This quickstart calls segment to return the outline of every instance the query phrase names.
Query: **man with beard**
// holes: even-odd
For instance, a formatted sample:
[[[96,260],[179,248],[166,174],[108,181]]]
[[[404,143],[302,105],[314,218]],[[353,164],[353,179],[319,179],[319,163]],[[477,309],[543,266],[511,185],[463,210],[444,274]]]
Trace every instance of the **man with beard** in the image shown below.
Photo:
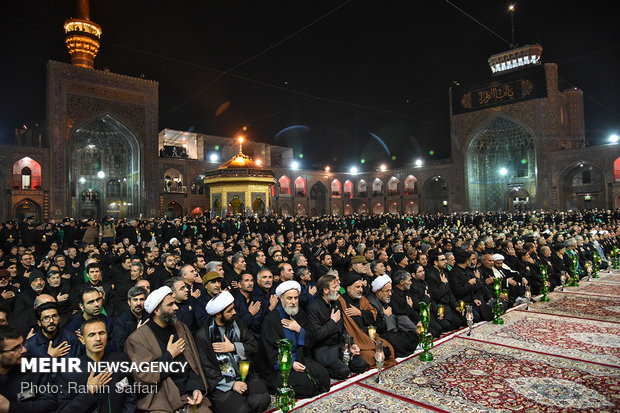
[[[127,294],[127,299],[128,309],[122,314],[114,320],[114,332],[115,348],[122,351],[125,347],[125,342],[128,336],[141,326],[145,324],[148,319],[148,314],[144,310],[144,302],[148,294],[144,288],[140,287],[132,287]]]
[[[525,303],[524,292],[525,288],[514,278],[520,279],[518,273],[511,272],[508,268],[504,269],[502,265],[504,261],[504,256],[498,253],[494,254],[484,254],[481,259],[480,275],[482,280],[490,294],[494,295],[493,286],[493,282],[495,278],[501,278],[502,289],[508,289],[509,292],[508,297],[504,297],[508,308],[512,307],[515,303],[520,304]]]
[[[413,307],[418,310],[420,302],[424,302],[429,305],[430,315],[429,331],[436,337],[437,333],[452,331],[460,327],[460,319],[454,319],[449,312],[446,318],[445,305],[443,314],[439,315],[437,303],[431,297],[428,286],[426,282],[426,272],[423,266],[418,263],[414,263],[411,268],[413,270],[411,282],[411,286],[408,293],[411,297],[413,301]]]
[[[57,303],[44,303],[36,309],[35,313],[37,318],[40,329],[30,338],[26,342],[26,346],[28,357],[63,357],[69,354],[71,347],[69,343],[69,338],[64,334],[60,332],[60,315]]]
[[[138,329],[129,336],[126,342],[126,351],[130,359],[135,362],[188,362],[183,371],[175,373],[153,372],[137,372],[133,374],[137,380],[144,383],[157,383],[158,391],[146,395],[138,400],[137,408],[144,411],[171,412],[187,407],[202,413],[211,412],[209,400],[203,398],[207,388],[197,349],[189,329],[182,323],[176,321],[177,306],[173,297],[172,290],[166,285],[150,293],[145,302],[145,309],[151,316],[145,327]]]
[[[370,295],[371,291],[371,285],[373,278],[372,274],[368,274],[368,269],[367,265],[368,263],[365,257],[361,255],[357,255],[351,258],[351,270],[355,273],[361,277],[363,285],[363,294],[366,298]]]
[[[461,300],[473,307],[474,321],[476,323],[482,320],[490,321],[492,317],[491,309],[488,305],[483,294],[483,287],[479,278],[469,271],[469,266],[471,262],[472,253],[461,249],[455,249],[455,266],[449,273],[449,283],[454,295],[457,300]]]
[[[46,284],[44,275],[38,270],[33,270],[30,274],[28,281],[28,286],[24,285],[16,300],[13,313],[21,316],[15,319],[15,325],[22,333],[25,336],[32,327],[37,323],[33,311],[35,298],[44,293]]]
[[[102,280],[102,273],[100,265],[95,262],[86,265],[86,272],[88,280],[77,289],[72,292],[75,300],[79,300],[80,296],[79,292],[85,288],[92,287],[99,289],[103,294],[102,308],[101,312],[105,314],[107,310],[112,314],[113,290],[111,284],[107,283]],[[77,308],[79,305],[79,301],[74,301],[73,308]],[[77,330],[81,324],[75,326]]]
[[[199,248],[197,248],[196,251],[196,255],[192,261],[191,262],[192,266],[193,265],[197,272],[197,276],[201,278],[205,275],[207,271],[206,268],[207,263],[202,252],[199,253]],[[200,251],[202,251],[202,249],[200,249]]]
[[[460,312],[458,303],[453,293],[448,280],[447,269],[447,260],[444,254],[440,253],[437,249],[429,250],[429,266],[425,268],[425,280],[428,286],[431,297],[437,305],[444,305],[444,318],[450,321],[453,327],[456,325],[462,326],[466,324],[465,316]]]
[[[8,270],[4,269],[0,269],[0,304],[4,304],[11,309],[14,307],[14,306],[19,289],[10,284],[11,276]]]
[[[175,303],[178,307],[176,316],[178,321],[183,322],[189,329],[192,333],[196,331],[198,327],[196,325],[193,311],[193,307],[195,302],[194,298],[190,296],[188,288],[184,280],[180,277],[174,277],[166,281],[165,285],[169,287],[172,290]]]
[[[292,340],[292,368],[290,372],[288,383],[293,389],[297,398],[309,398],[321,393],[329,391],[330,383],[328,370],[311,358],[310,349],[314,340],[311,333],[311,327],[305,312],[299,308],[298,302],[301,288],[296,281],[286,281],[276,288],[276,294],[280,302],[264,319],[261,334],[261,344],[265,350],[266,360],[260,360],[264,363],[262,367],[264,376],[267,380],[268,385],[274,389],[282,384],[282,379],[279,373],[278,360],[278,348],[277,341],[281,339]]]
[[[373,293],[368,298],[369,303],[377,310],[377,332],[393,346],[396,357],[404,357],[413,353],[418,345],[418,337],[415,331],[407,331],[398,327],[397,321],[390,305],[392,293],[392,279],[387,275],[383,275],[374,279],[371,286]]]
[[[376,346],[374,340],[382,339],[377,333],[374,338],[369,337],[368,326],[376,324],[377,311],[368,301],[363,295],[363,282],[360,276],[355,273],[351,272],[346,274],[342,277],[342,286],[346,289],[345,294],[338,298],[341,306],[344,310],[342,315],[344,326],[353,341],[360,349],[360,354],[372,369],[375,365],[375,358]],[[385,367],[389,367],[393,365],[395,361],[395,353],[390,343],[383,339],[385,358]]]
[[[360,350],[356,344],[351,345],[350,351],[352,357],[348,365],[343,362],[340,348],[347,335],[342,319],[343,310],[338,300],[340,287],[338,277],[334,275],[325,275],[319,278],[317,285],[320,296],[311,302],[308,308],[308,316],[314,339],[321,346],[313,348],[316,361],[327,369],[331,378],[338,380],[345,380],[351,372],[358,373],[364,372],[368,366],[365,360],[359,356]]]
[[[230,287],[237,288],[238,281],[241,274],[246,271],[247,265],[243,253],[237,251],[232,257],[231,261],[232,269],[228,271],[224,274],[224,278],[222,282],[223,289],[226,289]]]
[[[33,392],[31,387],[42,388],[50,382],[48,374],[26,372],[22,373],[20,367],[22,359],[26,352],[22,336],[19,330],[11,326],[0,326],[0,412],[13,412],[46,413],[55,411],[56,401],[54,395],[44,392]],[[30,384],[30,390],[23,390],[24,383]]]
[[[210,271],[202,279],[206,294],[201,294],[196,301],[194,309],[195,326],[201,326],[210,318],[206,312],[206,306],[209,301],[221,293],[222,289],[222,283],[223,277],[219,271]]]
[[[176,275],[176,260],[175,256],[169,253],[164,253],[161,258],[161,265],[153,274],[150,279],[151,287],[154,291],[160,287],[163,286],[166,280]]]
[[[260,336],[260,331],[263,319],[267,312],[262,306],[261,301],[257,300],[252,300],[252,293],[254,290],[254,279],[251,273],[245,272],[241,277],[238,289],[233,291],[234,303],[235,311],[238,316],[245,324],[256,338]]]
[[[96,319],[89,319],[80,328],[80,341],[85,347],[85,355],[80,358],[81,372],[67,372],[59,373],[57,383],[62,390],[58,395],[59,408],[55,412],[60,413],[83,413],[116,412],[130,412],[135,410],[136,404],[136,396],[130,384],[134,381],[130,373],[104,371],[97,374],[88,371],[85,364],[92,362],[127,363],[129,359],[124,352],[105,352],[108,338],[106,326],[103,321]],[[72,392],[69,383],[88,389],[86,392]]]
[[[247,267],[248,272],[250,272],[253,276],[257,275],[259,271],[265,268],[267,260],[266,254],[262,250],[257,250],[253,255],[255,260],[248,262]]]
[[[263,318],[271,311],[276,308],[279,299],[275,293],[275,289],[273,286],[273,276],[270,270],[266,268],[258,272],[256,282],[257,286],[253,290],[251,297],[252,301],[259,301],[261,304],[261,311]]]
[[[78,296],[79,307],[82,312],[76,316],[65,326],[64,331],[67,336],[71,337],[70,343],[72,347],[71,352],[71,357],[78,357],[83,355],[85,350],[83,345],[78,341],[79,337],[79,330],[84,321],[94,318],[98,318],[105,322],[109,338],[107,351],[115,351],[113,340],[113,319],[102,313],[103,303],[103,292],[92,286],[85,286]]]
[[[204,287],[202,283],[202,277],[197,269],[192,265],[187,264],[181,267],[179,274],[182,278],[186,284],[192,298],[195,299],[199,298],[201,294],[205,293]]]
[[[70,289],[69,282],[63,282],[60,273],[55,270],[50,270],[47,275],[47,292],[51,295],[55,297],[58,304],[59,312],[61,319],[60,325],[63,326],[69,321],[72,312],[70,300],[69,301],[70,293]]]
[[[198,348],[203,370],[205,374],[209,390],[209,398],[213,404],[213,408],[216,413],[243,412],[241,413],[262,412],[268,409],[271,401],[266,385],[258,376],[257,372],[251,369],[243,382],[239,373],[239,361],[252,359],[258,351],[258,343],[245,324],[235,317],[234,298],[228,291],[225,291],[209,302],[206,309],[211,318],[209,322],[204,324],[195,335],[196,344]],[[249,275],[252,280],[252,274],[243,274]]]

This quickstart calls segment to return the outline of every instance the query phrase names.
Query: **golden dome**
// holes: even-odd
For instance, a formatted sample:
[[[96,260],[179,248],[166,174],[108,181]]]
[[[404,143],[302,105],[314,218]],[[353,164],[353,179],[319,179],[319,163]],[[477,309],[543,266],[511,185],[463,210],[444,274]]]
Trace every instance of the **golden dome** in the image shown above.
[[[255,162],[248,156],[242,153],[239,153],[234,156],[228,161],[221,165],[217,170],[228,169],[256,169],[260,170],[264,169]]]

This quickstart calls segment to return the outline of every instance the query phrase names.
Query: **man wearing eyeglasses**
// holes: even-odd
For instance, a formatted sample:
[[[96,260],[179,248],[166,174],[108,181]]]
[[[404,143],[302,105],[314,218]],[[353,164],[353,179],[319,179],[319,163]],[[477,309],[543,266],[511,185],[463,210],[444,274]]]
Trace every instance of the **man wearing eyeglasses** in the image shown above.
[[[34,392],[30,390],[22,391],[22,383],[29,383],[31,390],[35,385],[37,389],[45,389],[49,379],[48,374],[20,372],[21,359],[26,353],[23,339],[19,330],[11,326],[0,326],[0,388],[2,392],[0,396],[0,413],[19,411],[31,413],[44,413],[54,411],[56,407],[56,399],[48,392]]]
[[[40,328],[34,335],[26,341],[26,346],[28,357],[65,357],[69,352],[71,348],[68,337],[63,334],[60,330],[60,317],[58,304],[54,303],[45,303],[38,307],[35,311],[37,322]]]
[[[7,269],[0,269],[0,303],[4,303],[11,309],[13,308],[15,303],[16,297],[19,291],[16,287],[12,286],[10,282],[11,280],[11,275]]]

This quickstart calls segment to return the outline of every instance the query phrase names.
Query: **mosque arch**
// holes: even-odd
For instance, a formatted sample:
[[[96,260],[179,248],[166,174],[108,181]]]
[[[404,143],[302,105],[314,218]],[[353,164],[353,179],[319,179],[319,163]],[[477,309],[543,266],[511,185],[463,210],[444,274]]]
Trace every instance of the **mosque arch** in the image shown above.
[[[408,214],[416,214],[417,212],[417,206],[415,202],[413,201],[409,201],[409,202],[405,204],[405,213]]]
[[[339,204],[337,203],[332,203],[331,214],[334,215],[338,216],[341,215],[341,209]]]
[[[165,214],[166,217],[171,218],[182,217],[183,215],[183,208],[179,203],[175,201],[171,201],[167,206],[167,210]]]
[[[346,180],[344,184],[344,197],[347,198],[353,198],[354,194],[354,187],[353,183],[349,180]]]
[[[620,208],[620,194],[618,194],[615,199],[615,209]]]
[[[603,171],[597,166],[589,162],[583,161],[574,163],[566,168],[560,175],[559,182],[561,198],[560,201],[560,208],[566,210],[573,209],[596,208],[605,208],[606,204],[605,199],[605,180]]]
[[[31,217],[37,221],[41,220],[41,206],[36,202],[27,198],[20,201],[14,206],[13,211],[13,217],[19,220]]]
[[[619,157],[615,160],[614,165],[614,181],[619,182],[620,180],[620,157]]]
[[[304,216],[306,215],[306,211],[305,206],[301,203],[297,203],[296,208],[296,215],[299,216]]]
[[[291,192],[290,191],[290,185],[291,183],[289,178],[285,175],[283,175],[278,179],[279,187],[279,193],[277,194],[281,195],[279,196],[286,195],[290,196]]]
[[[29,157],[24,157],[13,163],[13,189],[41,189],[41,165],[35,160]]]
[[[431,213],[444,212],[444,201],[447,202],[449,195],[447,182],[440,176],[433,176],[426,181],[423,186],[423,192],[422,196],[424,212]]]
[[[300,197],[302,197],[306,196],[306,181],[303,177],[299,176],[295,179],[294,183],[295,187],[295,196]]]
[[[404,188],[405,192],[405,195],[409,195],[416,194],[417,192],[417,187],[416,182],[417,184],[417,179],[414,175],[410,175],[406,177],[405,182]]]
[[[400,212],[399,203],[397,202],[390,202],[388,208],[388,212],[392,214],[396,214]]]
[[[339,180],[338,179],[334,179],[331,183],[331,191],[332,197],[336,198],[340,198],[342,194],[342,186]]]
[[[372,188],[373,196],[382,196],[383,194],[383,181],[376,177],[372,184]]]
[[[182,192],[183,186],[183,175],[176,168],[170,168],[164,172],[164,190],[167,192]]]
[[[344,216],[353,215],[354,211],[351,205],[352,204],[346,203],[344,209]]]
[[[384,211],[384,205],[380,202],[373,204],[373,208],[372,213],[375,214],[382,214]]]
[[[525,211],[530,209],[530,197],[529,193],[522,188],[518,187],[509,190],[506,194],[506,209],[511,212],[518,211]]]
[[[496,211],[504,209],[504,194],[513,182],[517,182],[531,197],[535,198],[537,181],[536,164],[535,136],[532,130],[525,125],[503,114],[494,114],[483,122],[472,134],[466,152],[467,190],[470,209],[481,211]]]
[[[358,208],[358,214],[367,214],[368,212],[368,207],[366,203],[362,203]]]
[[[358,187],[358,193],[360,197],[366,197],[368,196],[367,189],[368,191],[368,186],[367,182],[363,179],[361,179],[358,182],[357,189]]]
[[[400,182],[396,177],[392,176],[389,180],[387,185],[388,189],[388,195],[398,195],[399,191],[398,186]]]
[[[120,196],[113,198],[120,206],[117,217],[122,218],[138,216],[142,210],[141,206],[146,195],[141,190],[143,185],[141,171],[140,144],[134,133],[125,125],[114,117],[108,114],[100,114],[75,126],[69,138],[70,163],[69,176],[72,210],[72,215],[80,219],[90,217],[82,214],[101,213],[102,205],[108,205],[107,195],[108,183],[114,180],[120,181]],[[95,192],[99,195],[98,205],[93,205],[92,197],[83,197],[85,191]],[[116,184],[112,193],[116,195]]]
[[[291,216],[291,209],[290,205],[286,204],[283,204],[280,208],[280,212],[279,212],[281,216]]]
[[[327,188],[321,181],[317,181],[310,189],[311,208],[311,215],[322,215],[326,214],[327,204]]]
[[[257,197],[252,204],[252,209],[254,214],[259,215],[264,215],[265,213],[265,205],[264,201],[259,197],[261,196],[257,196]]]

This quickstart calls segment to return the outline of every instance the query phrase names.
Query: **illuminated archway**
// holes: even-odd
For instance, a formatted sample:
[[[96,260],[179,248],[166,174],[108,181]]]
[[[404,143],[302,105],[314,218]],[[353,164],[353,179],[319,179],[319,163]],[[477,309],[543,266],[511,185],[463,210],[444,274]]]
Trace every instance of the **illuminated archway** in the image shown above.
[[[373,196],[379,196],[383,195],[383,181],[378,178],[376,178],[373,182],[372,186]]]
[[[279,185],[279,195],[289,195],[291,194],[290,189],[290,179],[285,175],[281,176],[278,181]]]
[[[295,187],[295,195],[299,197],[304,197],[306,194],[306,183],[305,179],[300,176],[295,179],[294,183]]]
[[[166,217],[171,218],[182,217],[183,215],[183,208],[180,204],[175,201],[171,201],[168,205],[166,213],[165,212]]]
[[[88,218],[80,214],[84,212],[91,213],[93,206],[88,198],[85,200],[81,197],[85,190],[96,191],[100,197],[100,205],[98,211],[101,211],[101,205],[108,205],[107,192],[109,182],[120,181],[120,196],[115,196],[114,200],[120,207],[118,214],[120,218],[140,216],[142,200],[146,195],[142,190],[140,147],[138,140],[132,131],[126,126],[113,117],[107,114],[103,114],[76,126],[73,130],[69,139],[70,165],[70,173],[69,178],[71,191],[72,209],[72,216],[79,218]],[[82,202],[88,202],[85,209]]]
[[[297,203],[296,208],[296,215],[299,216],[306,215],[306,211],[305,206],[301,203]]]
[[[388,212],[394,214],[399,213],[400,211],[399,205],[398,202],[391,202],[390,204],[389,202]]]
[[[344,197],[347,198],[353,198],[353,184],[350,180],[346,180],[344,184]]]
[[[352,215],[354,213],[353,206],[352,208],[351,204],[346,204],[344,208],[344,214],[345,216]]]
[[[391,177],[389,181],[388,182],[388,195],[398,195],[399,193],[398,187],[399,183],[399,180],[395,177]]]
[[[429,213],[445,212],[445,206],[444,201],[447,202],[449,197],[448,186],[446,181],[440,176],[435,176],[428,179],[423,186],[422,203],[423,201],[423,211]]]
[[[39,163],[30,157],[24,157],[13,164],[13,189],[41,189],[41,167]]]
[[[384,211],[384,206],[381,202],[374,204],[373,209],[373,214],[382,214]]]
[[[41,207],[35,202],[29,199],[24,199],[15,205],[13,215],[16,219],[21,220],[31,217],[37,220],[41,220]]]
[[[614,165],[614,179],[616,182],[620,181],[620,157],[619,157],[615,160]]]
[[[168,192],[183,192],[183,176],[177,169],[171,168],[164,172],[164,190]]]
[[[361,179],[358,183],[357,188],[358,186],[358,192],[360,197],[367,197],[368,195],[367,190],[368,192],[368,186],[367,182],[363,179]]]
[[[405,186],[404,191],[405,189],[405,195],[409,195],[416,194],[417,192],[417,187],[416,185],[417,179],[414,175],[409,175],[405,180]]]
[[[331,189],[332,197],[337,198],[341,197],[342,191],[342,187],[340,182],[338,179],[334,179],[331,183]]]
[[[560,174],[560,180],[561,208],[566,210],[571,209],[598,208],[605,208],[605,180],[604,175],[601,169],[595,165],[585,161],[573,164]]]

